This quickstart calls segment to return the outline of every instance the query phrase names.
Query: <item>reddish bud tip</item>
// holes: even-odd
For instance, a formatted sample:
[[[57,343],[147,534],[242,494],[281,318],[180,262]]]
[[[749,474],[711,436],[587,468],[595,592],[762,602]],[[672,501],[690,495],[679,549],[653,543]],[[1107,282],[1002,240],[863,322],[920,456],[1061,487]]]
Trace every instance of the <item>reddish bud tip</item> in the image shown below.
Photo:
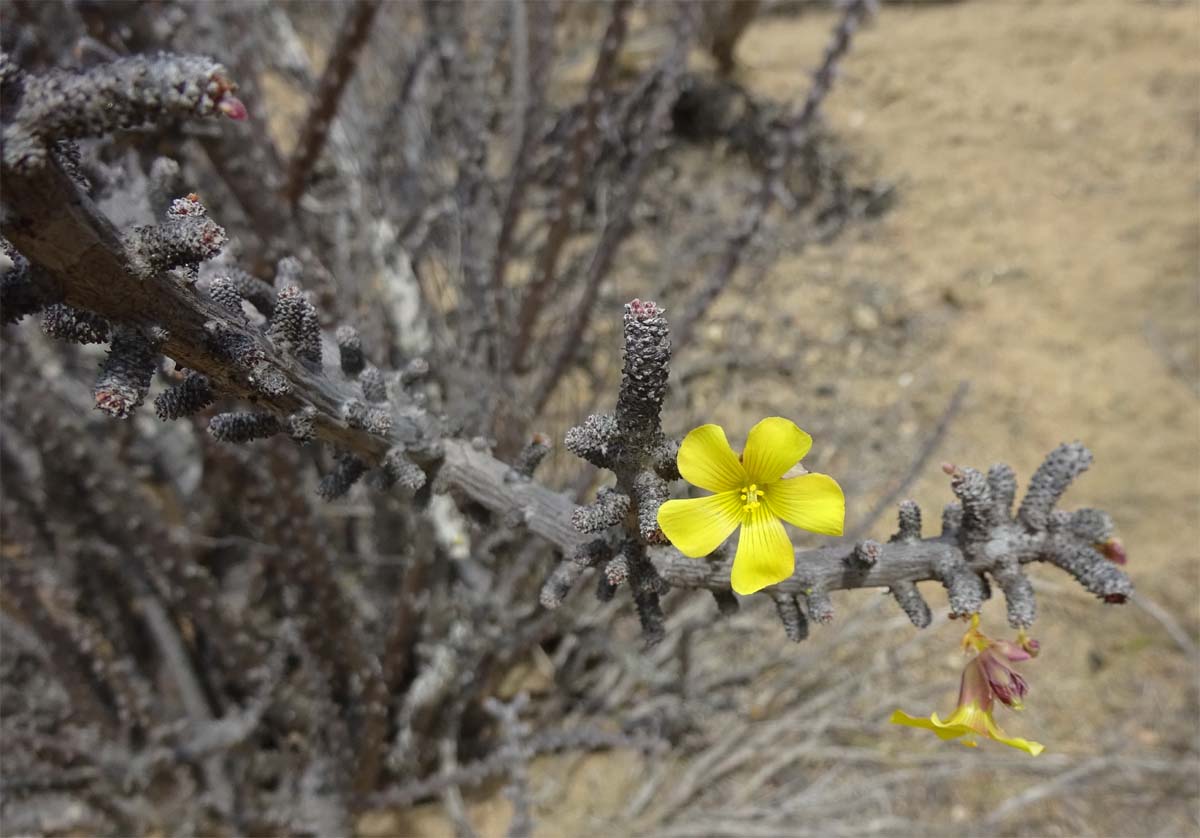
[[[237,121],[241,121],[246,119],[248,115],[245,105],[236,97],[230,94],[225,94],[217,105],[219,110],[231,119]]]
[[[647,543],[652,544],[668,544],[669,540],[665,535],[660,528],[656,528],[652,533],[649,533],[646,539]]]
[[[640,299],[633,299],[627,306],[634,318],[639,319],[648,319],[660,316],[664,311],[653,301],[644,301]]]
[[[1114,604],[1121,604],[1127,601],[1126,595],[1117,593],[1118,594],[1110,594],[1103,597],[1104,602]]]
[[[1127,554],[1122,542],[1117,538],[1114,537],[1105,542],[1100,543],[1098,546],[1099,551],[1109,560],[1119,565],[1125,565],[1127,562]]]

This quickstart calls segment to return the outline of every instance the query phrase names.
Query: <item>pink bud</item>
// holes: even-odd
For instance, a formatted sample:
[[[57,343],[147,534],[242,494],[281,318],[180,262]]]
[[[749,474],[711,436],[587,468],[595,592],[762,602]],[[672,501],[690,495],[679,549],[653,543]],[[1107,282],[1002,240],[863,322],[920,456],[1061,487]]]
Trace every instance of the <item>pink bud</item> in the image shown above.
[[[246,119],[248,115],[245,105],[236,97],[227,93],[221,99],[217,106],[220,111],[233,120],[237,121],[241,121]]]
[[[631,313],[637,319],[648,319],[656,317],[662,314],[663,310],[653,301],[645,301],[636,298],[628,304]]]

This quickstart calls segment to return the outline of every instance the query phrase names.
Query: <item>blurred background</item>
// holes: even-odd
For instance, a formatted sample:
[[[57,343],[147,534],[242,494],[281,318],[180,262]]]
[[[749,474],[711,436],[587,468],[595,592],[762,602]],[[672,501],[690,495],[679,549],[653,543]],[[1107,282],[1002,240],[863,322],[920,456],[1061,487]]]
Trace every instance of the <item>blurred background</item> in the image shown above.
[[[836,476],[847,493],[847,534],[887,539],[897,498],[912,497],[925,509],[927,534],[951,494],[938,463],[1012,464],[1022,484],[1054,445],[1079,438],[1096,456],[1063,505],[1108,510],[1128,552],[1136,599],[1105,607],[1054,567],[1034,568],[1041,655],[1022,669],[1032,685],[1025,712],[997,718],[1009,733],[1046,744],[1037,759],[986,741],[974,750],[886,722],[895,707],[917,715],[952,711],[963,660],[941,587],[927,583],[935,623],[920,633],[879,591],[835,593],[836,619],[796,646],[784,637],[769,599],[747,598],[739,614],[718,622],[711,598],[684,591],[667,598],[667,640],[642,651],[628,599],[596,604],[585,592],[488,666],[471,699],[528,697],[527,718],[536,729],[620,732],[629,743],[540,754],[527,763],[533,835],[1191,835],[1200,829],[1200,6],[1193,2],[883,2],[858,32],[737,268],[717,283],[724,253],[754,204],[768,139],[807,96],[842,7],[823,2],[739,4],[634,5],[612,76],[611,154],[599,152],[528,351],[537,363],[495,376],[486,320],[470,287],[471,237],[496,238],[520,137],[512,129],[516,54],[506,40],[517,17],[550,15],[553,49],[537,76],[545,96],[523,220],[515,229],[508,277],[514,300],[527,300],[562,167],[611,13],[607,4],[481,5],[383,3],[296,210],[256,209],[227,168],[257,132],[287,162],[349,8],[345,4],[3,3],[3,45],[27,67],[78,66],[157,46],[214,55],[240,84],[252,117],[245,135],[170,134],[125,138],[93,153],[114,184],[102,204],[113,218],[144,223],[151,161],[168,155],[235,240],[228,260],[269,281],[278,256],[297,255],[329,325],[354,321],[378,364],[431,359],[430,400],[509,454],[534,430],[560,442],[566,429],[614,402],[620,365],[620,304],[635,297],[657,299],[675,325],[696,311],[677,343],[664,430],[676,436],[705,421],[723,424],[736,448],[762,416],[787,415],[815,437],[807,467]],[[92,411],[86,386],[99,352],[51,345],[29,321],[4,328],[4,558],[56,568],[75,608],[104,626],[126,626],[118,558],[95,558],[104,525],[73,523],[70,536],[38,540],[47,521],[80,517],[100,491],[147,498],[170,550],[208,568],[233,623],[275,632],[253,603],[272,583],[270,527],[257,529],[237,487],[266,455],[215,445],[197,424],[159,425],[148,415],[121,426]],[[391,601],[391,591],[421,594],[412,554],[427,549],[459,569],[486,535],[461,522],[467,557],[439,541],[423,547],[410,514],[360,488],[338,504],[304,506],[351,600],[364,603],[364,633],[385,638],[398,612],[414,623],[410,669],[393,684],[399,705],[451,625]],[[148,834],[229,834],[178,802],[200,792],[144,790],[140,811],[114,815],[92,797],[46,821],[49,796],[19,782],[39,769],[62,721],[40,704],[60,701],[7,617],[4,627],[5,834],[120,834],[133,823]],[[515,822],[504,775],[395,804],[357,808],[352,827],[361,835],[505,835]],[[637,194],[626,179],[666,78],[680,89]],[[605,480],[558,444],[538,477],[584,499]],[[268,712],[264,731],[238,747],[296,754],[321,748]],[[430,743],[392,766],[380,789],[447,769]],[[530,556],[530,579],[511,580],[512,609],[532,608],[549,559]],[[494,743],[483,721],[454,728],[464,763]],[[621,212],[630,223],[592,291],[595,255]],[[193,631],[176,618],[196,667],[229,668]],[[134,630],[113,646],[140,661],[148,686],[159,669]],[[536,373],[574,335],[582,345],[552,381]],[[220,674],[206,689],[218,710],[247,693]],[[983,611],[984,630],[1007,637],[1004,608],[993,600]],[[316,451],[295,458],[312,484],[330,459]],[[262,817],[266,833],[304,833],[293,808],[291,820]],[[77,495],[49,488],[50,463],[82,487]],[[463,602],[450,572],[432,571],[449,603]],[[532,626],[538,617],[491,614],[494,626]],[[15,497],[29,472],[48,482],[25,499]],[[93,440],[91,461],[54,437]],[[25,377],[55,382],[33,405]],[[258,765],[232,775],[244,784],[271,773]],[[422,57],[441,31],[455,47]],[[149,715],[172,716],[170,688]],[[282,783],[263,795],[287,809]]]

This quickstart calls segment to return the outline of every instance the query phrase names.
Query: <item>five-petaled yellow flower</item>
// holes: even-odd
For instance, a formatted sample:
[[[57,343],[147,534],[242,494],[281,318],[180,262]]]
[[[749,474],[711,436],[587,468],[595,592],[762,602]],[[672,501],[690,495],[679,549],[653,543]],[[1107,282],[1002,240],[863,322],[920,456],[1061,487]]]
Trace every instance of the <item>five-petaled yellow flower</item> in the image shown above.
[[[732,570],[732,590],[745,596],[790,577],[794,570],[794,551],[781,521],[816,533],[842,535],[846,502],[841,487],[828,475],[811,473],[785,478],[785,474],[808,453],[813,439],[788,419],[770,416],[751,428],[741,459],[733,452],[720,425],[707,424],[690,431],[682,442],[677,459],[680,475],[691,484],[715,493],[707,497],[666,501],[659,509],[657,521],[664,534],[685,556],[702,557],[712,553],[740,524],[741,532]]]

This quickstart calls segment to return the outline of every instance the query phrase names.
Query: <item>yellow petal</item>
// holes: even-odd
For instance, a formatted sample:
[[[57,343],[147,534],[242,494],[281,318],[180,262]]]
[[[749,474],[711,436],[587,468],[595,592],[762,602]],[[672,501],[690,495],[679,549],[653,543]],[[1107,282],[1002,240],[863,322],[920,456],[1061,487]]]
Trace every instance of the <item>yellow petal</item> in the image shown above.
[[[931,730],[940,738],[944,740],[954,739],[967,734],[975,734],[972,729],[964,725],[947,722],[942,722],[936,713],[932,714],[930,718],[922,718],[914,717],[898,709],[890,717],[890,723]]]
[[[742,519],[742,504],[739,492],[735,490],[695,499],[668,500],[661,505],[657,514],[658,524],[671,543],[685,555],[696,558],[708,555],[727,539]]]
[[[996,741],[1024,751],[1028,753],[1032,756],[1037,756],[1044,750],[1044,746],[1040,743],[1021,738],[993,737]]]
[[[714,424],[707,424],[696,428],[687,434],[682,442],[677,458],[677,462],[681,476],[690,483],[701,488],[718,493],[740,488],[748,483],[744,469],[729,444],[722,428]]]
[[[1006,745],[1022,750],[1033,756],[1037,756],[1044,750],[1044,746],[1040,743],[1016,737],[1009,737],[1002,731],[989,714],[986,719],[987,735],[994,740]]]
[[[988,725],[991,720],[990,711],[985,709],[977,700],[970,700],[966,703],[959,705],[943,725],[948,726],[960,726],[970,731],[984,735],[990,735]],[[967,669],[964,673],[964,681],[971,677],[970,672],[981,676],[982,672],[977,668],[974,660],[968,663]],[[932,715],[933,721],[938,722],[937,713]],[[960,701],[964,700],[962,696],[963,688],[960,686]]]
[[[912,716],[901,710],[897,709],[893,713],[889,719],[890,723],[895,724],[926,729],[933,729],[934,725],[930,719]]]
[[[1023,750],[1035,757],[1044,750],[1044,746],[1039,743],[1015,737],[1007,737],[994,721],[991,714],[973,704],[971,708],[960,707],[948,720],[943,723],[935,712],[929,719],[913,717],[900,710],[895,710],[890,718],[890,723],[932,730],[943,740],[954,739],[968,735],[973,737],[982,734],[1000,743]],[[986,730],[979,730],[959,719],[981,722]],[[969,740],[962,743],[974,747],[976,742]]]
[[[781,522],[769,509],[766,504],[760,504],[751,510],[740,531],[738,546],[732,570],[731,583],[733,590],[739,594],[748,595],[790,577],[794,571],[794,554],[793,549]]]
[[[811,473],[781,480],[766,486],[765,499],[774,513],[784,520],[800,528],[821,534],[839,536],[843,534],[845,511],[845,499],[841,487],[831,476],[817,473]]]
[[[780,417],[769,417],[760,421],[751,429],[743,454],[742,461],[751,482],[761,486],[776,481],[808,453],[812,444],[811,436],[787,419]]]

